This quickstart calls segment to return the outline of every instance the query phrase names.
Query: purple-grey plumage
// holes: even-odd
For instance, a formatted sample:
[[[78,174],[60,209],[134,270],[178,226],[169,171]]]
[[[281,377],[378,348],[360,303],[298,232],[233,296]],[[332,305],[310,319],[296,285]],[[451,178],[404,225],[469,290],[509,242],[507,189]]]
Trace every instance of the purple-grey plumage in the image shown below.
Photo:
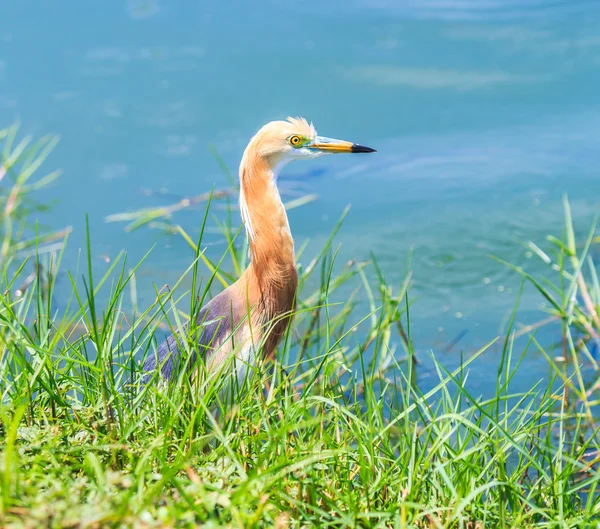
[[[221,346],[225,341],[231,337],[234,330],[236,320],[239,321],[239,303],[231,296],[231,290],[227,289],[219,294],[201,309],[196,319],[198,342],[198,347],[192,349],[194,352],[187,361],[187,369],[192,370],[198,360],[206,362],[214,350]],[[184,336],[172,334],[160,344],[155,353],[151,353],[146,360],[143,368],[148,380],[159,365],[162,376],[168,380],[181,369],[182,356],[180,346],[187,338],[189,331],[189,325],[185,324],[182,329]],[[197,352],[201,356],[198,359]]]

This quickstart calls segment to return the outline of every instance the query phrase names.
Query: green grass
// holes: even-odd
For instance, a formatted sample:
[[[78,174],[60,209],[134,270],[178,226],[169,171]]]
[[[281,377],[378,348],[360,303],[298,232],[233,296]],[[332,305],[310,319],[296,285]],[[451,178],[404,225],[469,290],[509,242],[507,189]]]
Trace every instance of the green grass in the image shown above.
[[[410,334],[409,275],[403,285],[389,285],[375,261],[335,265],[335,232],[317,256],[301,255],[299,307],[294,327],[280,348],[276,366],[262,365],[235,395],[220,393],[222,378],[199,378],[191,383],[184,375],[168,386],[155,380],[142,388],[137,375],[140,360],[153,351],[167,329],[178,330],[212,293],[235,279],[246,265],[246,245],[231,214],[221,228],[229,246],[220,260],[214,262],[203,251],[202,237],[208,216],[204,217],[200,238],[194,240],[162,210],[123,217],[132,229],[159,218],[190,243],[190,266],[177,284],[156,293],[154,304],[137,308],[136,274],[145,262],[131,264],[121,253],[100,277],[94,277],[89,247],[78,271],[68,274],[73,290],[57,312],[51,303],[58,295],[55,282],[69,230],[51,233],[33,224],[39,213],[34,194],[53,177],[35,178],[52,142],[15,144],[16,129],[0,133],[4,141],[0,202],[2,250],[0,289],[0,524],[4,527],[344,527],[459,528],[600,527],[598,400],[598,370],[592,347],[598,340],[600,289],[588,251],[595,231],[580,248],[576,244],[567,204],[565,235],[552,241],[552,255],[529,243],[556,276],[556,281],[536,280],[517,268],[540,292],[551,314],[541,321],[562,321],[563,351],[545,351],[533,335],[520,351],[514,344],[518,332],[511,322],[505,336],[489,338],[502,345],[496,373],[490,373],[493,395],[485,399],[470,391],[468,367],[484,350],[467,354],[461,368],[450,373],[432,356],[437,380],[425,394],[421,390]],[[511,391],[511,382],[526,355],[535,352],[547,355],[550,376],[520,395]],[[193,338],[181,343],[187,355],[195,351]]]

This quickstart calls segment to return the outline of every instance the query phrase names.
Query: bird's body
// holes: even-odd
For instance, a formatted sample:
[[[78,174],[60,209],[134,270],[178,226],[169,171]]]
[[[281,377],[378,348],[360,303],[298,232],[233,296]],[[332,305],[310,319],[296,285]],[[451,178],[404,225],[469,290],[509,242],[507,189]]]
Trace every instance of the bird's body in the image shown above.
[[[284,165],[293,159],[314,157],[335,152],[374,152],[371,148],[317,136],[314,127],[305,120],[288,118],[288,121],[277,121],[266,124],[252,139],[245,150],[240,166],[240,210],[249,238],[251,262],[239,279],[209,302],[200,312],[197,318],[199,351],[207,372],[213,372],[234,356],[239,378],[255,363],[259,354],[267,358],[273,355],[293,316],[298,280],[295,261],[294,244],[286,212],[277,188],[277,176]],[[156,353],[148,356],[143,370],[150,373],[159,366],[164,377],[170,379],[179,367],[180,354],[178,339],[172,335],[159,346]],[[190,358],[188,368],[194,368],[197,359]]]

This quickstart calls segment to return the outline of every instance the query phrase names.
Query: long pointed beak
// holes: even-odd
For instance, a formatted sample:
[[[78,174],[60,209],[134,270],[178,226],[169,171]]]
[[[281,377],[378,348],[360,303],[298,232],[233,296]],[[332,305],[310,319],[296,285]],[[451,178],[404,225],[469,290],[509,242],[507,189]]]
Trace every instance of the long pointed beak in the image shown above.
[[[317,136],[308,146],[309,148],[329,153],[369,153],[376,152],[376,150],[372,148],[346,141],[340,140],[319,136]]]

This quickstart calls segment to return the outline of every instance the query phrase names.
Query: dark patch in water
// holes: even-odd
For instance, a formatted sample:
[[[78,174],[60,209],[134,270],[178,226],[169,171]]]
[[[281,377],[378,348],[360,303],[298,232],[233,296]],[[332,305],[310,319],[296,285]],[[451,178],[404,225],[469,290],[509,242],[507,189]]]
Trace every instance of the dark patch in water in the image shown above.
[[[329,170],[324,167],[319,167],[317,168],[311,168],[310,170],[300,173],[286,174],[282,174],[280,177],[281,180],[290,181],[302,181],[313,180],[318,179],[326,175]]]
[[[444,351],[446,353],[450,352],[459,342],[468,332],[468,329],[463,329],[463,330],[459,332],[457,336],[451,341],[448,344],[445,348]]]

